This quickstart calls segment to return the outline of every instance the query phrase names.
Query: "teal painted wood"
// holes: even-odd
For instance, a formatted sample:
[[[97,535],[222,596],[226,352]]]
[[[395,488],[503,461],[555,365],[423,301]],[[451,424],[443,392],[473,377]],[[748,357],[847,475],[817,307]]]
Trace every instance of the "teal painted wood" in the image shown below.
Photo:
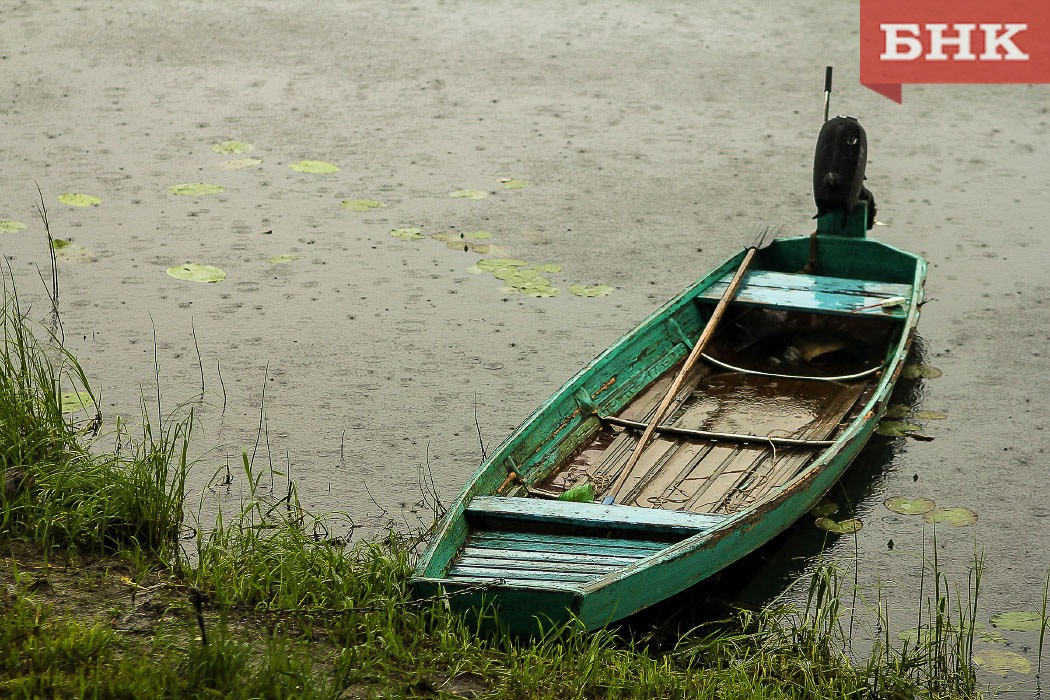
[[[907,317],[907,309],[904,304],[883,310],[879,305],[885,300],[896,297],[910,298],[912,285],[801,274],[789,274],[764,270],[755,270],[745,275],[742,285],[734,299],[736,303],[757,306],[771,306],[783,309],[814,311],[832,314],[855,314],[903,319]],[[730,274],[706,290],[701,298],[716,301],[720,299],[730,281]]]
[[[851,287],[850,280],[905,286],[906,303],[894,317],[903,329],[895,346],[889,348],[879,379],[856,417],[814,461],[753,505],[674,543],[633,541],[646,530],[621,530],[615,540],[585,537],[585,533],[509,532],[543,520],[507,514],[503,516],[467,515],[468,505],[508,484],[507,475],[513,471],[520,479],[501,494],[519,494],[552,466],[566,458],[601,427],[593,412],[614,416],[643,388],[683,357],[702,326],[709,302],[696,303],[738,265],[743,253],[734,256],[662,307],[575,375],[516,429],[475,473],[439,525],[410,585],[417,596],[467,590],[447,600],[455,608],[473,615],[483,601],[490,601],[502,624],[519,633],[534,632],[538,624],[564,621],[575,615],[589,630],[612,622],[693,585],[749,553],[804,515],[834,484],[865,443],[884,412],[894,383],[900,374],[923,301],[926,264],[920,257],[866,238],[818,235],[776,240],[761,251],[754,270],[785,275],[815,264],[815,276],[841,279],[843,288]],[[606,572],[571,573],[533,571],[533,579],[511,579],[502,574],[518,571],[515,556],[524,560],[524,551],[602,554],[626,546],[634,547],[632,563],[619,563]],[[500,566],[452,566],[459,555],[473,556],[489,545],[512,552]],[[500,521],[501,531],[471,531]],[[532,506],[545,501],[517,499]],[[471,587],[481,584],[489,587],[480,593]],[[607,530],[583,527],[594,535]]]
[[[724,515],[683,512],[648,508],[511,497],[475,497],[466,508],[467,517],[480,516],[491,518],[505,518],[520,521],[525,520],[581,528],[612,528],[620,530],[641,530],[647,532],[689,535],[712,528],[725,519]]]
[[[527,548],[544,551],[577,553],[582,551],[606,553],[610,555],[637,556],[645,556],[666,547],[666,543],[634,539],[620,539],[548,534],[535,532],[521,532],[487,531],[482,530],[473,532],[470,539],[470,545],[479,548],[487,547],[518,550]]]
[[[576,564],[612,568],[628,565],[645,555],[632,556],[626,555],[610,555],[595,551],[588,547],[580,547],[574,552],[525,551],[514,549],[479,548],[468,545],[462,550],[457,562],[461,564],[484,565],[493,565],[497,563],[512,567],[523,566],[537,566],[542,567],[547,564]]]

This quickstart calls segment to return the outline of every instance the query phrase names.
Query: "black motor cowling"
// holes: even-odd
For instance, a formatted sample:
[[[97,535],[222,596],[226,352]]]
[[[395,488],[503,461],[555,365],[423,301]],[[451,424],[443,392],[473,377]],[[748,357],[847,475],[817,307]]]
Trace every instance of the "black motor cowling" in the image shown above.
[[[839,116],[827,120],[823,125],[819,134],[815,151],[813,178],[814,196],[819,215],[837,211],[850,215],[859,198],[868,202],[868,229],[873,224],[875,205],[873,196],[864,186],[867,147],[865,130],[854,117]]]

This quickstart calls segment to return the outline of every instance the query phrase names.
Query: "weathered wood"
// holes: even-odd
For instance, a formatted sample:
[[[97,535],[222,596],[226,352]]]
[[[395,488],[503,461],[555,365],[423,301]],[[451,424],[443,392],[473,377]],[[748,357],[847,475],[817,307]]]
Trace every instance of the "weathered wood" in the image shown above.
[[[699,337],[651,419],[649,425],[643,432],[637,445],[615,481],[606,492],[606,497],[616,493],[631,476],[632,470],[641,457],[653,435],[656,428],[662,421],[670,404],[676,400],[679,390],[712,337],[717,326],[738,289],[757,251],[756,247],[751,247],[747,251],[735,273],[720,297],[718,303]]]
[[[839,314],[857,314],[893,318],[906,318],[908,314],[907,303],[891,309],[881,309],[881,302],[894,297],[904,297],[910,301],[912,294],[912,285],[886,282],[778,272],[767,270],[752,270],[746,275],[735,297],[739,304]],[[727,275],[706,290],[699,298],[707,300],[718,300],[731,282],[731,276]]]
[[[826,447],[831,445],[835,441],[829,440],[802,440],[769,436],[752,435],[695,430],[666,424],[655,427],[656,432],[675,436],[720,441],[775,445],[779,446]],[[601,418],[603,422],[618,426],[639,430],[645,430],[649,424],[626,420],[613,416]]]
[[[473,498],[465,510],[466,516],[514,520],[518,522],[526,521],[594,528],[608,528],[689,535],[716,527],[722,520],[720,516],[645,508],[564,501],[551,501],[525,498],[487,497],[480,496]]]

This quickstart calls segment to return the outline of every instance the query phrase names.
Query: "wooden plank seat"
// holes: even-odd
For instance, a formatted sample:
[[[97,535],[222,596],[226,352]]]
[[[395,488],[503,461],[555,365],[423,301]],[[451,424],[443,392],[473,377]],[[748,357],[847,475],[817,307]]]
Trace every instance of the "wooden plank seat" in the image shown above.
[[[576,587],[633,564],[689,536],[710,529],[725,519],[725,515],[691,513],[645,508],[516,497],[474,497],[464,511],[471,528],[466,542],[447,573],[448,579],[476,581],[502,580],[509,585],[520,584]]]
[[[803,274],[793,274],[761,270],[753,270],[746,273],[742,284],[734,297],[734,302],[746,305],[761,306],[835,314],[853,314],[902,319],[907,317],[912,291],[910,284],[879,282]],[[725,291],[733,274],[732,270],[702,293],[697,299],[717,302]],[[910,301],[888,309],[881,308],[880,304],[891,297],[903,297]]]
[[[638,530],[648,534],[655,533],[685,537],[710,529],[718,525],[726,516],[721,514],[699,513],[627,506],[515,497],[479,497],[471,500],[464,513],[469,520],[507,520],[582,528],[624,530]]]

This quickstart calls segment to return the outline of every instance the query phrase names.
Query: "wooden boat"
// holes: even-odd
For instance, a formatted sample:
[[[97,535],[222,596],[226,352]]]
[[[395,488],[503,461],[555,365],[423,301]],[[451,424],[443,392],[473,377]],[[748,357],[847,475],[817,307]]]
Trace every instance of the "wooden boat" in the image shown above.
[[[806,514],[836,482],[867,441],[884,412],[910,346],[923,299],[926,265],[923,258],[866,237],[874,218],[874,200],[862,186],[866,140],[855,119],[826,120],[818,142],[814,177],[819,216],[814,234],[780,239],[736,254],[673,299],[576,374],[525,421],[478,469],[438,525],[410,583],[416,596],[446,595],[453,608],[474,611],[487,604],[510,631],[524,634],[575,618],[588,630],[604,626],[688,588],[752,552]],[[593,488],[596,503],[560,499]]]

